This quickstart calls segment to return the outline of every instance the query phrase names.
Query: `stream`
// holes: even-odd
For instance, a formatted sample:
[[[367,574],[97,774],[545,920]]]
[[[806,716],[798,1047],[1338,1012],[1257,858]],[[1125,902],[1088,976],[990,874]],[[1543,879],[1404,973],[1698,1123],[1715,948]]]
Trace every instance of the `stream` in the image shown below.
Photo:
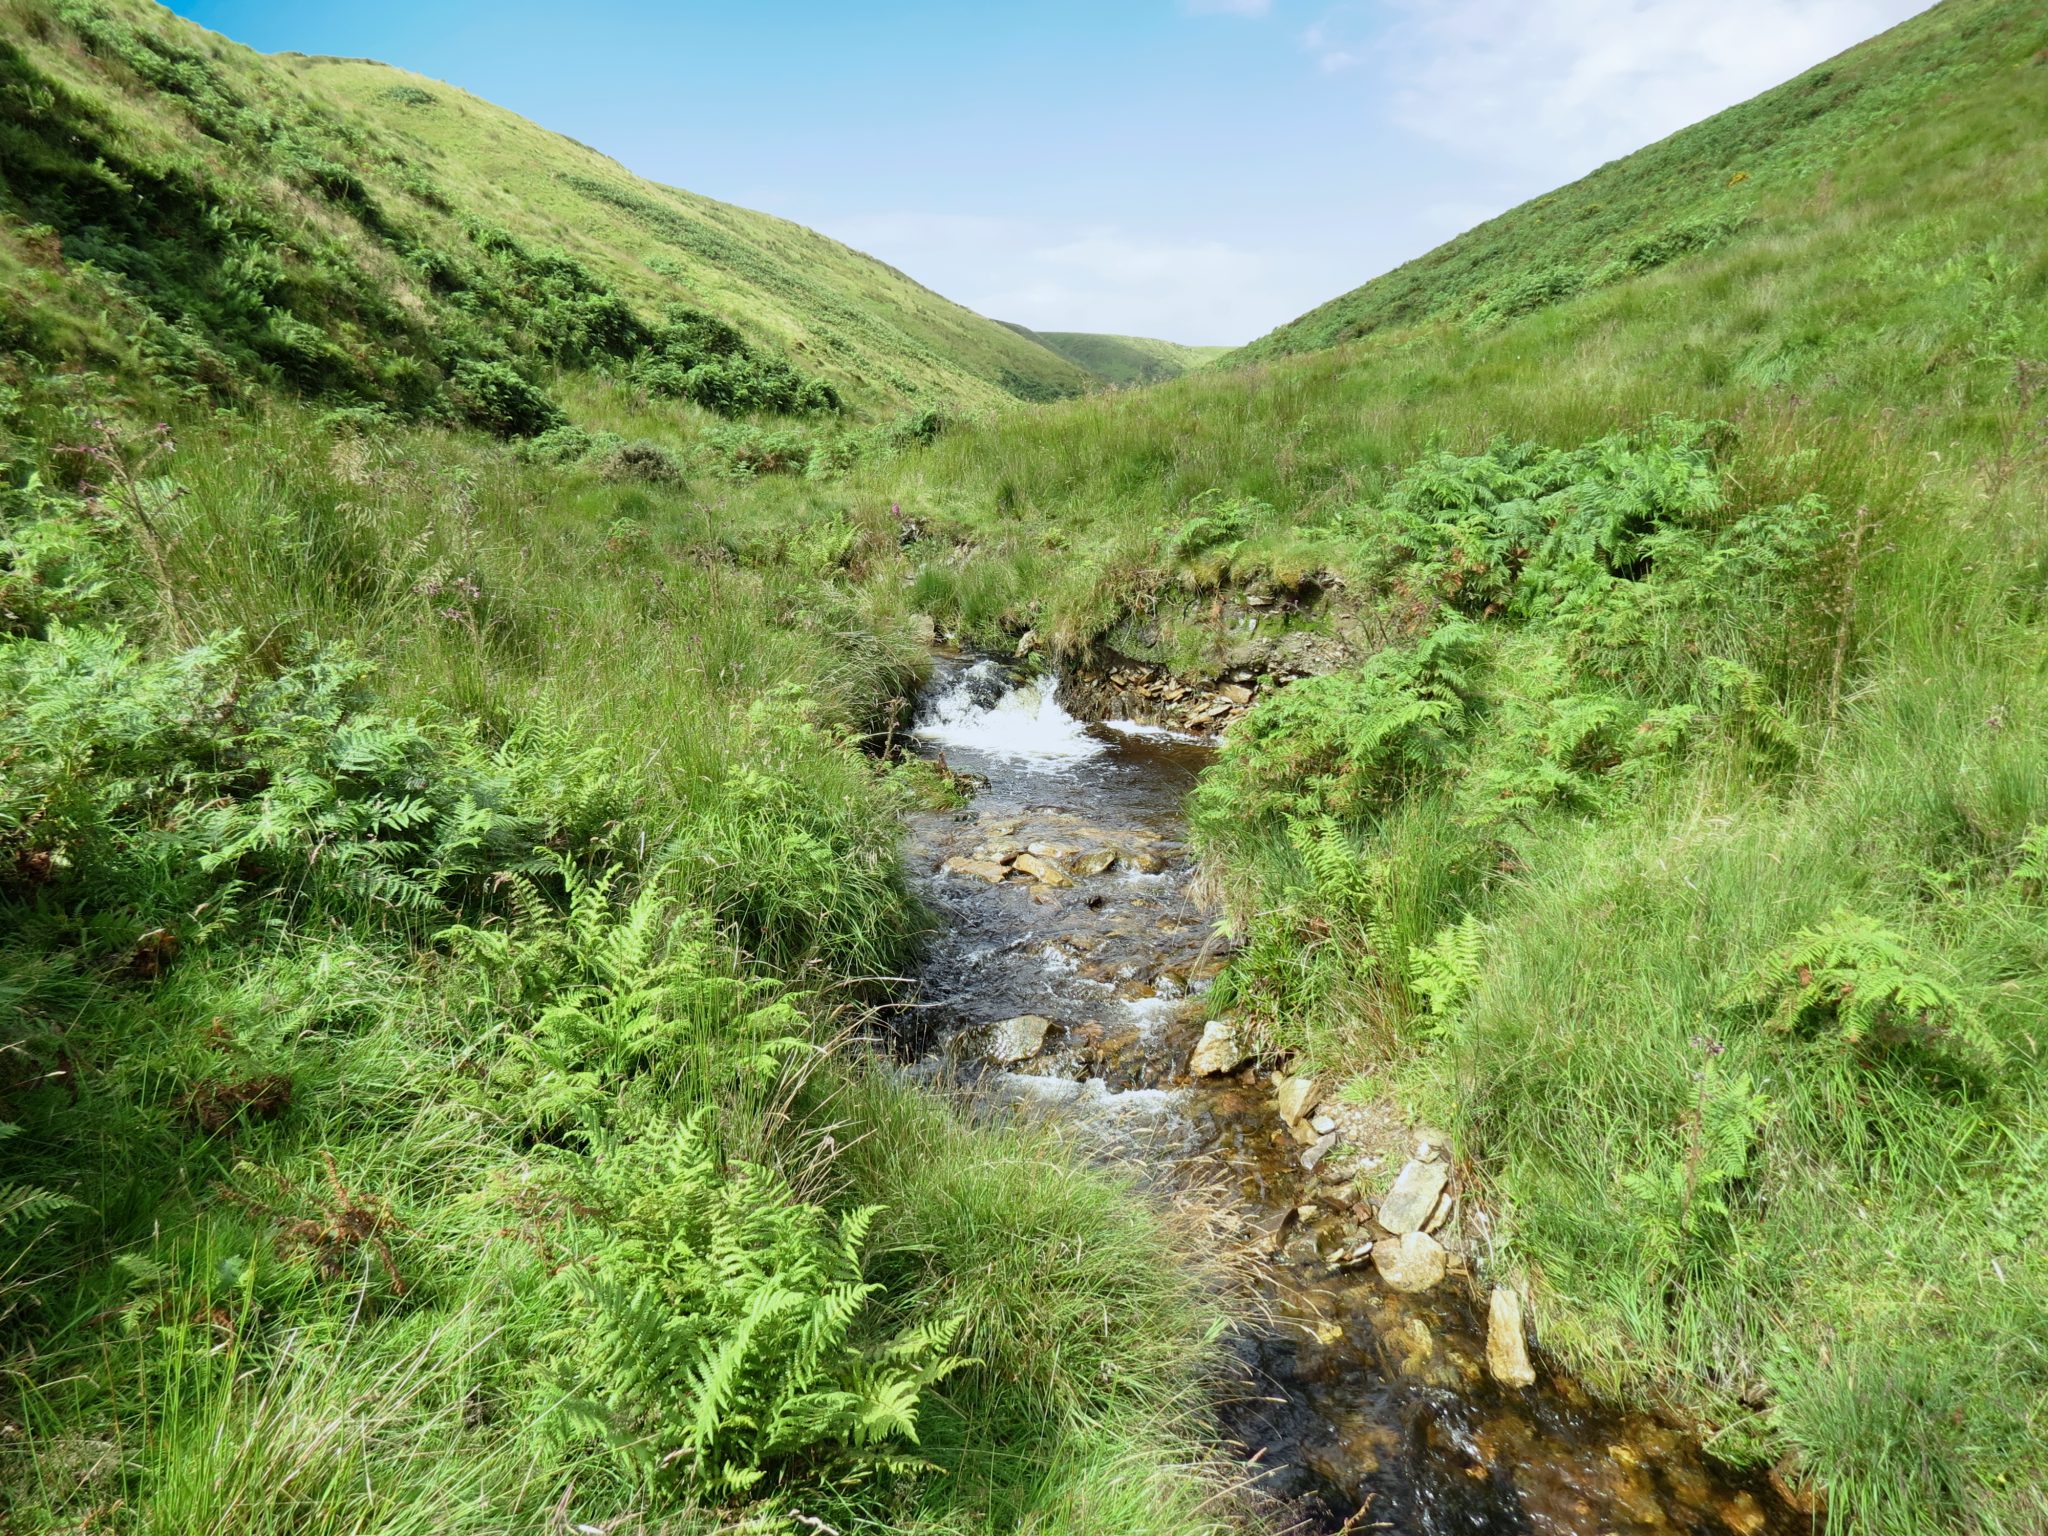
[[[1375,1202],[1407,1158],[1442,1156],[1389,1112],[1330,1102],[1336,1148],[1304,1169],[1304,1133],[1290,1133],[1263,1072],[1191,1077],[1188,1060],[1203,1030],[1200,998],[1225,958],[1212,915],[1198,902],[1181,806],[1212,750],[1205,742],[1126,722],[1082,723],[1062,709],[1050,678],[1016,684],[998,662],[943,658],[915,725],[918,748],[987,781],[967,809],[913,818],[910,856],[925,895],[942,917],[921,978],[909,1070],[972,1095],[982,1112],[1054,1114],[1099,1157],[1135,1166],[1148,1182],[1220,1201],[1249,1258],[1265,1319],[1236,1339],[1243,1382],[1219,1408],[1222,1428],[1289,1530],[1619,1536],[1774,1536],[1807,1526],[1762,1481],[1732,1476],[1665,1422],[1604,1407],[1536,1355],[1537,1385],[1510,1391],[1487,1374],[1484,1296],[1462,1273],[1485,1258],[1484,1216],[1462,1211],[1440,1231],[1453,1273],[1422,1293],[1395,1292],[1359,1254]]]

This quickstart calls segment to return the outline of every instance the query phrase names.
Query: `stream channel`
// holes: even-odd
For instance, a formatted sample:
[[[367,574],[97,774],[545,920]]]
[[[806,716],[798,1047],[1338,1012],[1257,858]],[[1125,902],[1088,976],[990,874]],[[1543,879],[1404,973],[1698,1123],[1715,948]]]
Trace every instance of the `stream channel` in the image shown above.
[[[1287,1530],[1617,1536],[1770,1536],[1807,1527],[1765,1483],[1733,1477],[1660,1419],[1606,1408],[1536,1355],[1537,1385],[1516,1391],[1496,1385],[1485,1368],[1486,1313],[1463,1270],[1484,1260],[1484,1217],[1465,1211],[1441,1230],[1455,1272],[1424,1293],[1398,1293],[1354,1257],[1376,1201],[1424,1133],[1333,1102],[1338,1146],[1312,1170],[1276,1109],[1273,1084],[1258,1069],[1191,1078],[1188,1059],[1202,1031],[1200,996],[1223,961],[1213,915],[1196,899],[1182,803],[1212,751],[1203,742],[1131,723],[1082,723],[1060,707],[1051,678],[1019,683],[996,661],[942,657],[915,726],[919,748],[987,781],[966,809],[914,817],[910,855],[925,895],[941,916],[905,1038],[916,1074],[957,1086],[986,1114],[1050,1114],[1100,1158],[1132,1165],[1153,1188],[1220,1203],[1219,1221],[1245,1248],[1265,1319],[1233,1344],[1245,1369],[1220,1418]]]

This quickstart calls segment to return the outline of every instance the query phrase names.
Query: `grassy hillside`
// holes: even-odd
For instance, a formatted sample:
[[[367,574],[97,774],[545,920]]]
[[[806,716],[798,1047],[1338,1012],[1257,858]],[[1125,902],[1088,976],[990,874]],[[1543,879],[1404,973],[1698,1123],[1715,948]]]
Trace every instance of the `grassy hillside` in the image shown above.
[[[1622,281],[1737,235],[1770,237],[1772,218],[1798,227],[1811,203],[1829,197],[1834,167],[1845,154],[1909,128],[1980,85],[1984,74],[2010,58],[2027,23],[2023,9],[2008,6],[1942,5],[1803,73],[1799,77],[1510,211],[1271,332],[1241,351],[1244,358],[1271,358],[1331,346],[1384,331],[1440,321],[1489,327],[1588,289]]]
[[[1212,1279],[1181,1266],[1172,1219],[1042,1135],[964,1126],[942,1102],[875,1075],[850,1045],[923,932],[898,849],[905,808],[953,803],[946,779],[885,749],[928,661],[903,600],[902,529],[840,471],[931,437],[954,410],[1084,381],[1078,370],[793,227],[644,187],[595,157],[441,88],[368,67],[261,59],[140,5],[12,4],[0,16],[0,1423],[0,1522],[9,1532],[496,1533],[561,1525],[682,1532],[1213,1532],[1224,1516],[1201,1409],[1219,1325]],[[382,119],[453,134],[442,150]]]
[[[688,368],[751,352],[764,370],[823,380],[835,397],[869,411],[971,407],[1078,392],[1088,382],[1077,368],[866,257],[789,223],[641,181],[605,157],[440,83],[367,62],[264,57],[180,21],[145,0],[9,0],[0,58],[0,191],[13,228],[0,259],[14,343],[178,376],[215,393],[236,379],[322,396],[375,401],[412,414],[463,401],[456,361],[492,353],[531,375],[559,366],[638,367],[657,390],[662,361]],[[786,408],[776,390],[705,386],[688,397]],[[663,321],[671,305],[706,318],[699,335],[668,345]]]
[[[1204,367],[1233,350],[1226,347],[1200,347],[1153,339],[1089,333],[1032,331],[1020,326],[1011,327],[1021,334],[1030,337],[1115,388],[1160,382]]]
[[[863,394],[893,403],[959,406],[1057,398],[1085,387],[1074,369],[1017,340],[1013,332],[923,287],[892,267],[788,221],[639,180],[612,160],[458,90],[378,63],[289,56],[282,60],[302,79],[401,141],[425,147],[429,165],[442,166],[464,202],[514,207],[540,238],[564,244],[649,309],[679,300],[726,318],[746,333]]]
[[[1709,248],[1485,326],[1459,312],[1338,347],[974,426],[867,474],[930,529],[911,600],[994,647],[1027,629],[1075,667],[1112,653],[1166,663],[1194,683],[1305,657],[1324,676],[1261,692],[1196,796],[1196,822],[1243,939],[1218,1000],[1319,1079],[1454,1125],[1465,1175],[1497,1214],[1498,1261],[1529,1288],[1542,1339],[1600,1386],[1684,1405],[1723,1455],[1768,1464],[1827,1499],[1838,1529],[1899,1533],[2035,1531],[2047,1523],[2048,1153],[2048,718],[2048,230],[2020,213],[2048,200],[2048,138],[2040,131],[2048,21],[2029,4],[1954,0],[1865,60],[1868,92],[1903,104],[1896,128],[1838,142],[1811,179],[1755,190],[1745,226]]]

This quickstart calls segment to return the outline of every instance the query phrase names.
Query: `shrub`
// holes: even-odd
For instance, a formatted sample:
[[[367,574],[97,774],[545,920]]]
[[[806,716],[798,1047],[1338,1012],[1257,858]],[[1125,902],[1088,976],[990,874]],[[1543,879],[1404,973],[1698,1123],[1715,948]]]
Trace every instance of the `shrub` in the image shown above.
[[[537,847],[585,848],[620,806],[605,783],[603,746],[533,719],[491,747],[476,729],[383,714],[368,708],[366,666],[340,651],[313,653],[267,679],[239,672],[231,640],[218,637],[164,658],[146,657],[117,629],[56,627],[47,640],[0,643],[0,693],[13,703],[0,717],[0,752],[12,766],[0,789],[0,851],[40,871],[44,897],[125,911],[144,927],[191,922],[202,909],[207,927],[231,923],[279,897],[370,919],[472,905],[506,871],[552,869]]]
[[[1516,279],[1487,297],[1473,312],[1470,323],[1478,327],[1497,325],[1570,297],[1586,287],[1586,275],[1578,268],[1559,265],[1531,273]]]
[[[108,542],[114,530],[107,522],[95,520],[74,500],[46,495],[39,477],[31,475],[19,489],[0,489],[0,635],[43,635],[53,622],[75,621],[94,612],[116,583],[118,566]]]
[[[591,452],[594,440],[590,433],[573,425],[564,425],[549,429],[518,444],[517,455],[526,462],[562,467],[579,462]]]
[[[599,473],[609,480],[673,484],[681,483],[685,477],[682,464],[674,455],[659,445],[645,440],[640,440],[621,444],[605,453],[597,465]]]
[[[837,390],[822,378],[806,378],[785,361],[756,352],[734,328],[702,312],[679,307],[671,310],[665,323],[651,333],[647,346],[634,362],[630,377],[649,393],[659,397],[687,399],[707,409],[729,415],[758,411],[781,413],[837,412],[843,405]]]
[[[437,935],[455,953],[482,961],[496,977],[496,992],[527,1018],[490,1075],[515,1120],[554,1140],[590,1141],[649,1091],[664,1096],[705,1085],[773,1080],[782,1062],[807,1044],[805,1019],[766,979],[730,976],[715,963],[708,919],[683,910],[657,885],[648,885],[623,904],[616,899],[617,869],[588,876],[564,858],[546,874],[564,892],[560,910],[531,875],[509,876],[509,900],[519,919],[515,925],[455,926]]]
[[[566,424],[564,414],[549,396],[507,364],[493,362],[463,361],[456,366],[452,381],[458,403],[468,420],[502,437],[534,437]]]
[[[1249,535],[1257,525],[1271,519],[1274,510],[1262,502],[1227,499],[1206,493],[1194,503],[1196,511],[1176,529],[1160,531],[1164,556],[1170,561],[1181,562],[1223,546],[1234,545]]]
[[[1453,615],[1415,645],[1380,652],[1354,671],[1306,679],[1262,700],[1228,736],[1214,768],[1204,775],[1192,805],[1196,830],[1221,839],[1245,824],[1282,822],[1305,811],[1320,810],[1347,822],[1384,810],[1417,786],[1443,772],[1471,727],[1477,674],[1487,652],[1479,629]]]
[[[699,450],[715,470],[731,478],[746,479],[762,475],[783,474],[802,475],[808,470],[813,450],[811,442],[796,431],[773,431],[750,425],[715,429],[704,436]]]
[[[1802,930],[1760,963],[1736,998],[1765,1011],[1769,1026],[1778,1032],[1816,1035],[1867,1061],[1906,1045],[1952,1052],[1981,1066],[1995,1068],[2004,1058],[1997,1041],[1984,1028],[1978,1010],[1955,989],[1923,969],[1900,935],[1865,915],[1838,908],[1825,922]]]

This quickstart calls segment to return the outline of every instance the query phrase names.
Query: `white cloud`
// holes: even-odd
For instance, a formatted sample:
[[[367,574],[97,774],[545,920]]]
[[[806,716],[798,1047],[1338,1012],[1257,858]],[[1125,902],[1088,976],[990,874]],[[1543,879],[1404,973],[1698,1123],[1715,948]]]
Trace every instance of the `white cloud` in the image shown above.
[[[1269,15],[1273,0],[1182,0],[1182,9],[1189,14],[1217,14],[1259,18]]]
[[[824,232],[893,264],[925,284],[983,314],[1041,329],[1148,335],[1193,344],[1240,344],[1326,296],[1332,278],[1289,253],[1214,239],[1143,235],[1110,226],[1083,227],[1020,219],[966,215],[896,214],[820,220]]]
[[[1356,4],[1342,4],[1332,8],[1302,33],[1302,44],[1315,57],[1319,67],[1326,73],[1339,73],[1365,63],[1371,52],[1369,42],[1372,32],[1366,7]]]
[[[1554,179],[1588,170],[1757,93],[1924,8],[1923,0],[1483,0],[1392,0],[1376,26],[1361,6],[1337,6],[1303,40],[1327,69],[1373,62],[1389,90],[1391,114],[1401,128],[1504,169],[1543,171]]]
[[[1923,0],[1327,0],[1300,40],[1318,67],[1362,96],[1383,125],[1324,161],[1356,185],[1321,211],[1257,235],[1140,226],[1136,212],[1113,224],[1049,214],[1011,217],[917,214],[811,219],[828,233],[887,260],[938,291],[984,314],[1037,328],[1151,335],[1189,343],[1240,343],[1528,197],[1778,83],[1914,12]],[[1269,0],[1181,0],[1182,9],[1269,15]]]

